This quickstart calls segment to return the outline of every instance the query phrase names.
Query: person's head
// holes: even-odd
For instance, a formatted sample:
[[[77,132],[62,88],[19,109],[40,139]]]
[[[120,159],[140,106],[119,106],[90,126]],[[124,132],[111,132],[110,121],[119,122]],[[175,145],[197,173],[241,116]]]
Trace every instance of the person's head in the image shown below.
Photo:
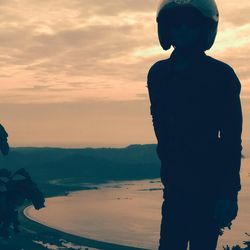
[[[198,49],[204,51],[211,47],[215,39],[217,31],[218,19],[218,11],[214,1],[210,0],[163,0],[159,8],[157,15],[158,30],[158,34],[161,46],[164,50],[168,50],[171,45],[178,48],[183,49]],[[206,1],[206,4],[203,2]]]
[[[203,34],[203,23],[204,21],[202,15],[199,11],[192,7],[179,7],[181,8],[176,8],[171,11],[167,17],[168,19],[166,26],[169,32],[169,40],[172,46],[183,50],[197,48],[202,43],[201,38]]]

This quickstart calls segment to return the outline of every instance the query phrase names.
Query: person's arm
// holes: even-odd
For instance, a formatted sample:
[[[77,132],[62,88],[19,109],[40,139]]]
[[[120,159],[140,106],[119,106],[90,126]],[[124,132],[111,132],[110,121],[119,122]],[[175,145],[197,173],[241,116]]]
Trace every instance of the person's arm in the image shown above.
[[[152,119],[152,122],[154,130],[158,143],[156,148],[159,159],[163,159],[164,153],[162,150],[163,148],[163,143],[165,136],[165,129],[167,128],[164,128],[163,119],[160,114],[161,114],[161,105],[159,96],[160,92],[159,83],[157,77],[158,63],[154,63],[156,64],[152,65],[148,72],[147,79],[147,85],[150,102],[150,111]]]
[[[242,121],[243,123],[241,104],[240,98],[241,84],[233,69],[230,66],[227,76],[224,80],[226,81],[226,88],[223,93],[222,104],[221,120],[220,125],[220,142],[222,162],[221,162],[223,170],[221,183],[220,184],[219,197],[223,199],[237,200],[238,193],[241,189],[240,172],[241,160],[242,142],[241,138],[242,130]]]
[[[152,118],[152,122],[155,134],[158,141],[159,141],[160,137],[159,120],[159,98],[156,96],[158,95],[157,90],[157,83],[156,64],[155,64],[149,69],[147,77],[147,85],[150,103],[150,113]]]

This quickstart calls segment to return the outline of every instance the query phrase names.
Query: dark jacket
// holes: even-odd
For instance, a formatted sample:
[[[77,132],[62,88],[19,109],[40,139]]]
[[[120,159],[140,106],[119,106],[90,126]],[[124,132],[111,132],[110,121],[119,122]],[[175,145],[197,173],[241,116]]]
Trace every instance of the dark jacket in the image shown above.
[[[227,198],[236,200],[238,192],[241,188],[240,177],[240,173],[242,142],[241,138],[242,128],[242,114],[240,98],[241,85],[233,69],[227,64],[208,56],[203,51],[193,55],[193,64],[190,69],[179,73],[175,72],[172,66],[174,62],[177,51],[175,49],[168,59],[158,61],[151,66],[148,73],[147,80],[150,102],[150,108],[154,130],[158,142],[157,147],[157,154],[161,162],[161,178],[162,182],[166,188],[173,191],[182,190],[186,192],[214,192],[221,198]]]

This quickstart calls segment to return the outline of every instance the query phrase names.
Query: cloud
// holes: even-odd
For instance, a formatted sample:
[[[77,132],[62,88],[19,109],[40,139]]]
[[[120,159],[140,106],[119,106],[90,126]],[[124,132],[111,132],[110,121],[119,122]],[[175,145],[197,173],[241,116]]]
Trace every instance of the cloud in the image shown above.
[[[161,49],[158,39],[155,18],[158,0],[111,0],[107,1],[99,0],[42,0],[12,0],[0,1],[0,75],[1,85],[0,98],[1,120],[7,127],[16,145],[66,145],[109,144],[151,143],[155,138],[153,132],[149,107],[149,100],[146,85],[146,79],[149,68],[154,62],[169,57],[170,51],[166,52]],[[242,82],[242,101],[245,113],[249,114],[250,101],[249,88],[250,81],[249,66],[250,42],[249,37],[250,29],[248,16],[250,5],[249,1],[245,0],[240,2],[223,0],[218,0],[220,15],[219,33],[214,48],[206,53],[230,64],[235,70]],[[245,129],[245,138],[250,138]],[[245,128],[249,125],[246,119]]]
[[[21,99],[26,90],[28,98],[23,98],[29,102],[36,102],[40,99],[44,102],[65,101],[77,101],[84,98],[96,98],[130,100],[140,98],[146,91],[145,85],[147,72],[150,66],[156,61],[168,57],[170,53],[162,51],[157,37],[155,17],[157,5],[157,0],[114,0],[110,1],[96,0],[89,1],[85,0],[60,0],[48,1],[29,0],[13,1],[0,1],[0,52],[1,56],[0,65],[2,73],[0,77],[2,81],[2,101],[7,99],[17,103],[25,101]],[[247,10],[250,6],[246,0],[240,4],[232,2],[225,4],[225,0],[219,0],[218,4],[221,11],[221,29],[211,54],[235,64],[236,69],[245,80],[249,78],[248,68],[249,62],[245,52],[249,47],[250,40],[249,35],[250,27],[247,23]],[[58,84],[56,88],[50,87]]]
[[[249,16],[250,6],[249,1],[245,0],[239,1],[233,1],[217,0],[218,10],[219,8],[220,17],[221,21],[235,26],[239,26],[244,25],[250,22],[248,16]]]

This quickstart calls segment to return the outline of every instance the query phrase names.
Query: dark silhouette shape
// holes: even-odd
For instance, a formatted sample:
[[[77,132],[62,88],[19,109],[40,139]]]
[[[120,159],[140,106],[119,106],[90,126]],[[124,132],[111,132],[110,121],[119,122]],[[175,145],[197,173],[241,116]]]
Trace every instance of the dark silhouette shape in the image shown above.
[[[243,241],[243,244],[247,247],[242,248],[238,245],[234,246],[230,249],[231,248],[227,245],[225,248],[223,245],[223,250],[250,250],[250,241]],[[244,233],[248,236],[250,236],[248,233]]]
[[[215,250],[218,238],[223,232],[223,228],[232,226],[232,220],[236,218],[238,210],[237,195],[241,188],[240,178],[241,150],[242,115],[240,97],[241,84],[232,67],[225,63],[206,55],[204,51],[212,47],[216,34],[219,14],[215,2],[211,0],[204,1],[196,0],[165,0],[160,4],[157,17],[159,39],[164,51],[173,46],[174,50],[169,58],[158,61],[152,65],[148,73],[147,79],[149,95],[151,104],[150,108],[154,130],[157,138],[157,154],[161,162],[161,180],[164,186],[163,193],[162,215],[159,250],[185,250],[189,241],[190,250]]]
[[[9,152],[9,147],[7,139],[8,135],[8,134],[3,126],[0,123],[0,150],[3,155],[7,155]]]
[[[6,169],[0,169],[0,178],[6,179],[6,181],[0,179],[0,236],[7,238],[9,237],[9,229],[10,225],[13,225],[15,234],[19,232],[19,226],[20,224],[18,220],[18,207],[22,206],[26,200],[31,201],[35,208],[38,210],[46,206],[44,204],[45,200],[42,192],[38,188],[36,184],[32,181],[29,174],[24,168],[18,170],[12,175],[10,171]]]
[[[28,172],[23,168],[18,170],[12,174],[11,171],[3,167],[0,171],[0,236],[4,238],[9,238],[9,229],[12,224],[13,226],[15,234],[19,232],[19,227],[20,223],[18,219],[18,208],[27,200],[31,202],[37,210],[45,207],[45,201],[44,196],[37,186],[32,180]],[[7,138],[8,134],[3,126],[0,123],[0,150],[4,156],[8,155],[9,151],[9,146]]]

